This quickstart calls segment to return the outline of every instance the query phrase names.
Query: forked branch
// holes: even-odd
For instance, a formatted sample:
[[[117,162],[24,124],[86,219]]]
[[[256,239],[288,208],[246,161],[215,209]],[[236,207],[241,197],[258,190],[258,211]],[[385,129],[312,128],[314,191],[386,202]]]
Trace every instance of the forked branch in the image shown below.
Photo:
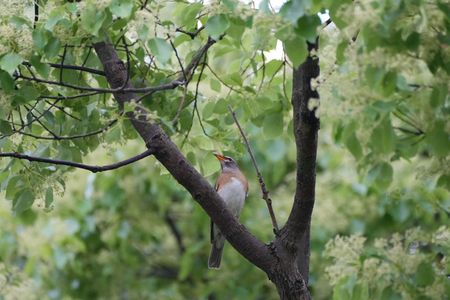
[[[15,152],[0,153],[0,157],[10,157],[18,159],[27,160],[31,162],[39,162],[52,164],[59,165],[64,165],[77,168],[84,169],[90,171],[94,173],[112,170],[117,169],[124,166],[135,162],[153,154],[153,151],[148,149],[140,154],[125,160],[115,163],[107,165],[101,166],[96,166],[79,163],[71,161],[62,160],[46,158],[34,156],[29,155]]]

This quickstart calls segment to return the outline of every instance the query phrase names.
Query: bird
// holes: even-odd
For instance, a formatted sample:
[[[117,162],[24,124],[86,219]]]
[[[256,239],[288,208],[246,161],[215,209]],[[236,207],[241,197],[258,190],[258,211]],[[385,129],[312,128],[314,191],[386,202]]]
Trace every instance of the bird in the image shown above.
[[[217,192],[225,203],[227,207],[233,214],[238,219],[248,193],[248,181],[244,174],[240,170],[236,162],[233,158],[215,152],[213,153],[220,162],[221,172],[216,181],[215,188]],[[225,240],[224,236],[215,224],[211,220],[211,250],[208,262],[208,269],[219,269],[220,267],[221,261]]]

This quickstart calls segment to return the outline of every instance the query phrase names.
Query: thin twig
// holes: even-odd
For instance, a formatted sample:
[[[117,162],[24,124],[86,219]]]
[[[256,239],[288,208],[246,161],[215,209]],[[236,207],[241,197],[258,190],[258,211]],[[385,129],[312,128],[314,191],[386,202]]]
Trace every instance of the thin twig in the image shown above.
[[[25,132],[21,130],[17,130],[13,133],[19,133],[23,135],[31,137],[36,139],[49,140],[67,140],[80,139],[89,137],[103,133],[104,133],[115,124],[118,120],[117,118],[110,121],[103,127],[99,129],[86,133],[82,134],[78,134],[67,136],[42,136],[29,133]],[[0,137],[0,141],[2,138],[4,137]]]
[[[51,63],[47,63],[43,62],[52,68],[63,69],[74,70],[82,72],[86,72],[98,75],[105,76],[105,74],[103,71],[87,67],[74,65],[61,64]],[[33,65],[29,62],[25,61],[21,64],[27,67],[29,67]]]
[[[71,161],[60,160],[33,156],[15,152],[0,153],[0,157],[10,157],[25,160],[32,162],[39,162],[60,165],[64,165],[77,168],[84,169],[90,171],[94,173],[106,171],[116,169],[121,167],[135,162],[153,154],[152,150],[148,149],[140,154],[125,160],[115,163],[109,165],[99,166],[88,165]]]
[[[269,195],[269,191],[267,190],[261,173],[256,162],[253,152],[248,141],[238,120],[237,119],[236,114],[230,106],[227,106],[237,126],[244,141],[256,171],[261,190],[262,194],[262,197],[266,202],[271,219],[273,227],[274,233],[277,234],[279,230],[275,215],[272,206],[272,201]]]
[[[182,110],[183,109],[187,94],[187,87],[185,84],[182,97],[178,108],[175,116],[171,122],[174,127],[177,125],[180,114]]]
[[[205,67],[207,58],[207,54],[205,54],[204,60],[202,66],[196,86],[195,97],[194,108],[194,112],[195,110],[200,125],[203,132],[207,137],[211,138],[211,136],[207,133],[202,121],[198,108],[197,102],[198,98],[198,94],[199,86]]]
[[[180,28],[176,28],[176,30],[174,31],[178,32],[183,33],[191,37],[191,39],[195,39],[195,37],[206,27],[202,26],[197,29],[197,30],[193,32],[189,32],[184,30]]]
[[[183,147],[189,135],[192,128],[195,115],[196,111],[198,113],[197,105],[199,86],[200,80],[204,70],[207,60],[207,53],[206,53],[203,61],[202,68],[200,74],[199,79],[197,82],[194,97],[194,107],[192,111],[191,120],[191,124],[185,135],[181,144],[181,148]],[[206,133],[201,120],[199,116],[199,118],[200,124],[202,128],[204,133],[209,137]]]
[[[25,105],[25,107],[31,115],[46,131],[56,139],[59,139],[59,136],[55,133],[49,128],[39,119],[37,117],[27,105]],[[41,113],[36,109],[37,112],[43,115],[45,114],[43,113]]]
[[[65,44],[64,49],[61,61],[59,68],[60,68],[59,81],[60,82],[62,83],[63,81],[64,62],[66,57],[67,49],[67,44],[66,46]]]
[[[53,103],[47,100],[45,100],[46,103],[53,106],[59,110],[66,115],[78,121],[82,121],[81,119],[66,111],[65,108],[60,106],[56,105],[60,100],[57,100]]]
[[[262,76],[260,84],[258,88],[258,93],[260,92],[263,84],[264,83],[266,67],[265,60],[265,56],[263,51],[261,51],[262,65]]]
[[[188,79],[187,81],[187,76],[182,63],[177,50],[175,46],[170,38],[169,34],[168,37],[170,44],[172,47],[176,56],[178,62],[180,66],[183,76],[183,78],[187,86]]]
[[[206,64],[206,66],[210,71],[220,82],[221,83],[231,90],[237,93],[242,94],[244,94],[241,91],[237,90],[223,81],[211,67],[209,64]]]

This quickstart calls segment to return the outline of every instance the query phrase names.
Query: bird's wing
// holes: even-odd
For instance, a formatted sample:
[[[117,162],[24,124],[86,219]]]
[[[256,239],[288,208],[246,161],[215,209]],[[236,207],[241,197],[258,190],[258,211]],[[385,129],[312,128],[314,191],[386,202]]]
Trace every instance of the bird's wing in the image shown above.
[[[211,219],[210,234],[210,242],[213,243],[214,243],[214,224],[212,220]],[[220,188],[220,186],[222,174],[220,174],[216,181],[215,185],[215,189],[217,192]]]
[[[211,219],[210,234],[210,240],[211,244],[214,243],[214,224],[212,220]]]

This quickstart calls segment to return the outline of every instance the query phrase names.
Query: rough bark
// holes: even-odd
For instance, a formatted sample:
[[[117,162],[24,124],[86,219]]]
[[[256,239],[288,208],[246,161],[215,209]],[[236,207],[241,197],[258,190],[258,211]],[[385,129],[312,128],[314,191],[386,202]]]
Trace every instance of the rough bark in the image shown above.
[[[316,78],[320,71],[318,58],[309,55],[305,62],[293,71],[293,87],[292,100],[294,124],[294,132],[297,150],[297,183],[293,206],[287,222],[285,226],[281,231],[280,238],[292,253],[296,253],[297,257],[297,263],[300,272],[307,285],[309,276],[310,236],[310,229],[311,217],[314,205],[315,197],[316,163],[318,132],[320,126],[320,122],[316,115],[316,108],[309,107],[311,99],[315,99],[319,100],[319,95],[317,91],[311,89],[311,79]],[[308,48],[309,52],[317,48],[317,42],[313,44],[308,43]]]
[[[286,245],[279,236],[271,245],[272,252],[276,259],[276,263],[270,273],[268,273],[269,278],[276,286],[281,300],[292,300],[296,299],[307,300],[311,299],[307,284],[302,275],[298,266],[294,249],[285,246]]]

